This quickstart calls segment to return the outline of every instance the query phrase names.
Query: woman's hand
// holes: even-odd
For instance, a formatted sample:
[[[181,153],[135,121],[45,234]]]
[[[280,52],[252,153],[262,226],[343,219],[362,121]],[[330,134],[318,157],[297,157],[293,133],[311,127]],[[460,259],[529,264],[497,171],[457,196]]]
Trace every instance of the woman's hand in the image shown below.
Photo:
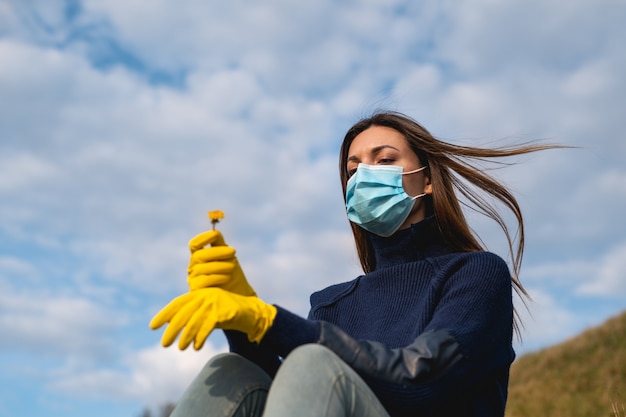
[[[277,313],[276,307],[265,303],[255,296],[243,296],[226,291],[219,288],[203,288],[185,294],[174,299],[152,318],[149,326],[154,330],[165,324],[169,323],[162,337],[162,345],[166,347],[170,346],[182,330],[178,345],[181,350],[186,349],[193,340],[195,349],[199,351],[212,331],[216,328],[239,331],[247,334],[249,341],[259,343],[271,326]]]
[[[202,233],[194,237],[189,243],[191,257],[188,269],[188,283],[191,292],[202,288],[217,287],[244,296],[256,296],[254,289],[249,285],[236,257],[234,248],[227,246],[221,233],[216,230],[210,230]]]

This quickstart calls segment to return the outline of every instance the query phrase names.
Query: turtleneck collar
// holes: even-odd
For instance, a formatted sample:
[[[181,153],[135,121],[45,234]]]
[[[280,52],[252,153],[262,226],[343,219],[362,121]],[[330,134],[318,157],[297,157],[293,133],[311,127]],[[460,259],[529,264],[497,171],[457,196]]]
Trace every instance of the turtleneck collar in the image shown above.
[[[451,252],[446,247],[434,216],[429,217],[412,225],[408,228],[400,230],[388,237],[383,237],[370,233],[367,234],[375,252],[376,260],[376,269],[383,268],[403,263],[412,262],[425,259],[426,258]]]

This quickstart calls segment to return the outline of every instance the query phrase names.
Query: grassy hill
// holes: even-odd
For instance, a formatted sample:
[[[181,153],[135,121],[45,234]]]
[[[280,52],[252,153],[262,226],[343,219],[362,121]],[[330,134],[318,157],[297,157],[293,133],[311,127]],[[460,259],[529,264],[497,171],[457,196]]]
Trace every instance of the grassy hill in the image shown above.
[[[507,417],[616,417],[626,417],[626,311],[599,326],[588,330],[573,338],[562,343],[538,352],[525,355],[515,361],[511,369]]]

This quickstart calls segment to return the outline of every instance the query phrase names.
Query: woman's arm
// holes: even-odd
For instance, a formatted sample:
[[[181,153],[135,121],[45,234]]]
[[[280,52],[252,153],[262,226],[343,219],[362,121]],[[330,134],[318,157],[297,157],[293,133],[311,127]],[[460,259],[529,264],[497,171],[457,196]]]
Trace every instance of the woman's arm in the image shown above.
[[[375,341],[357,340],[330,323],[305,320],[280,308],[274,323],[261,343],[284,357],[294,348],[305,343],[319,343],[331,349],[363,377],[381,390],[376,394],[391,395],[396,391],[403,391],[411,401],[423,405],[461,396],[469,390],[475,389],[489,376],[506,374],[514,356],[511,346],[512,324],[512,305],[511,282],[508,268],[502,259],[490,253],[474,253],[451,265],[435,265],[437,269],[448,268],[447,281],[443,284],[437,307],[427,328],[408,345],[400,348],[391,348]]]
[[[232,330],[225,330],[224,332],[229,344],[230,352],[236,353],[255,363],[263,369],[270,377],[274,377],[281,363],[281,361],[277,354],[255,343],[250,342],[246,334]]]

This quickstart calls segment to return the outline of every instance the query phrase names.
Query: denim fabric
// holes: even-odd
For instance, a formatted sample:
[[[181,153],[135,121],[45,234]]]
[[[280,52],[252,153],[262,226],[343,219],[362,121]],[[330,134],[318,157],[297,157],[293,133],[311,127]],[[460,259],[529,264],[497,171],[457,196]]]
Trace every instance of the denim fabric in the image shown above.
[[[374,394],[357,373],[329,349],[320,345],[310,344],[300,346],[291,352],[279,370],[270,389],[264,417],[390,417]]]
[[[372,417],[390,417],[371,390],[355,372],[330,350],[320,345],[311,344],[299,347],[290,353],[281,366],[273,382],[261,368],[241,356],[231,353],[218,355],[210,360],[183,395],[171,416],[176,417]]]
[[[170,417],[260,417],[263,412],[268,390],[273,380],[258,366],[237,354],[228,353],[217,355],[209,360],[184,393]]]

